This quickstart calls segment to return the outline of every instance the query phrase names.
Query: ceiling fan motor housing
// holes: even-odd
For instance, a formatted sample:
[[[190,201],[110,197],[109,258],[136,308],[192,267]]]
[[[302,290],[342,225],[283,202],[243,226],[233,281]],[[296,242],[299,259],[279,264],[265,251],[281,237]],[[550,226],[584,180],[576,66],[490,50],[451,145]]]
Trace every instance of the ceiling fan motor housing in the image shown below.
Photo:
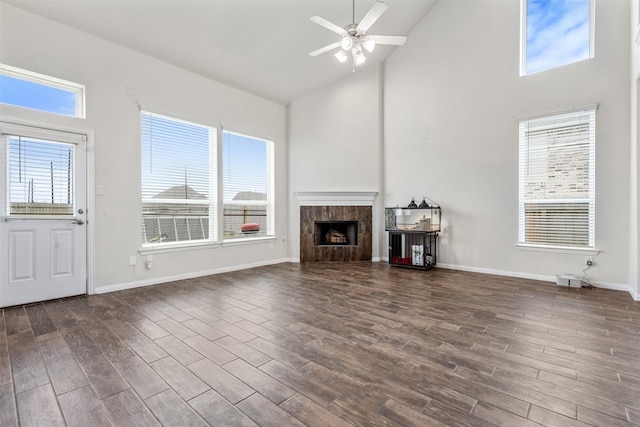
[[[355,36],[359,35],[358,33],[357,24],[353,23],[351,24],[349,24],[344,28],[347,33],[351,36]]]
[[[346,26],[344,28],[347,33],[341,41],[341,48],[346,51],[350,50],[356,47],[365,41],[366,37],[365,32],[358,31],[357,24],[353,23]]]

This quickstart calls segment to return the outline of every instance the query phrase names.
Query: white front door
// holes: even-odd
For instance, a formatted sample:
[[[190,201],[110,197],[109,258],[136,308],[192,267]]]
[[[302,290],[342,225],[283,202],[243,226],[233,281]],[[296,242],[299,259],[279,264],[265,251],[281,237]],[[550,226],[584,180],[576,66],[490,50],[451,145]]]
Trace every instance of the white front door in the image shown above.
[[[0,179],[0,200],[2,208],[0,227],[0,307],[4,307],[87,293],[86,160],[86,135],[0,123],[2,175]]]

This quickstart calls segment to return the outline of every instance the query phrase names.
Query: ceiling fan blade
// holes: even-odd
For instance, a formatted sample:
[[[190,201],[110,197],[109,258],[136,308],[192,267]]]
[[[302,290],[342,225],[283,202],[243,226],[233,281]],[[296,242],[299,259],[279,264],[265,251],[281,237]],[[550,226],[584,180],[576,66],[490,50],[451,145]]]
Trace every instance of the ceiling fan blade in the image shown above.
[[[337,25],[332,23],[321,17],[317,16],[312,16],[310,19],[311,21],[328,29],[342,36],[346,36],[348,34],[346,30],[342,28]]]
[[[359,32],[366,32],[380,17],[387,9],[388,7],[384,2],[380,1],[376,1],[371,8],[356,27]]]
[[[338,47],[340,47],[341,43],[340,42],[336,42],[331,44],[330,44],[321,48],[316,50],[309,53],[310,56],[317,56],[324,53],[334,49]]]
[[[375,40],[376,44],[385,45],[404,45],[407,38],[404,36],[394,36],[374,35],[370,35],[366,38]]]

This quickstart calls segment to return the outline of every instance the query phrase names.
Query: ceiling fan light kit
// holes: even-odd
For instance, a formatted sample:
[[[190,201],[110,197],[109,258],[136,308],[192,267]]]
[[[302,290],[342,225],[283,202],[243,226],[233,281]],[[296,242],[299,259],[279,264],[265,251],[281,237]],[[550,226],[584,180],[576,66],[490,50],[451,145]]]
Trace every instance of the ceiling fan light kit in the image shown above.
[[[353,0],[353,22],[342,28],[325,19],[318,16],[310,17],[311,21],[328,29],[338,34],[342,37],[339,42],[335,42],[314,51],[310,52],[309,56],[315,56],[340,48],[334,55],[340,63],[345,62],[348,58],[349,51],[353,59],[353,71],[355,71],[355,67],[362,65],[367,61],[362,48],[371,54],[377,45],[403,45],[406,41],[406,36],[389,36],[375,35],[367,36],[366,32],[380,17],[384,13],[388,7],[383,1],[376,1],[369,11],[365,15],[359,24],[355,24],[355,0]]]
[[[339,50],[336,54],[335,52],[335,57],[337,58],[339,62],[343,63],[347,61],[348,57],[344,50]]]

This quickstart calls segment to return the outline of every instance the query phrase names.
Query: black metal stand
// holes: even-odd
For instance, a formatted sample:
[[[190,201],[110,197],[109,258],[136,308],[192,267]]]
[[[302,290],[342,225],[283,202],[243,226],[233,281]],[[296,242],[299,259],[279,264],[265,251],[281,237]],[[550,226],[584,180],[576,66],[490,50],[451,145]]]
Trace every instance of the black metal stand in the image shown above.
[[[391,266],[403,267],[426,270],[435,266],[437,261],[437,232],[414,230],[409,230],[405,231],[389,231],[389,262]]]

